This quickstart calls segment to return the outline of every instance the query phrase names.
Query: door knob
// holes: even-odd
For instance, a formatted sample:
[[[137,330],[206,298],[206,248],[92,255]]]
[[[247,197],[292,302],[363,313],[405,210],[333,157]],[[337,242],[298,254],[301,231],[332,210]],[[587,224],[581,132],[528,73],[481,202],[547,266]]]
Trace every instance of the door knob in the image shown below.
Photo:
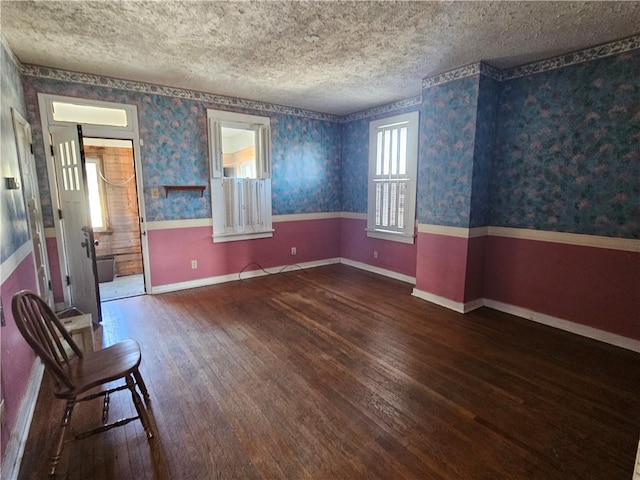
[[[87,258],[91,258],[89,246],[90,245],[88,241],[86,240],[85,240],[81,242],[81,245],[86,251]]]
[[[93,242],[94,246],[97,246],[95,247],[99,246],[99,240],[95,239]]]

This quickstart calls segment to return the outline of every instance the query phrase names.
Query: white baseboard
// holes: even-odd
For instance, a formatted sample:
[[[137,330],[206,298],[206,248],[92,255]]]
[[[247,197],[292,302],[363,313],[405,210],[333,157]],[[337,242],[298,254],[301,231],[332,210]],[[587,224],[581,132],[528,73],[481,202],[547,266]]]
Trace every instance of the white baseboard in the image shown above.
[[[156,294],[165,293],[187,289],[200,287],[258,277],[270,274],[296,270],[297,269],[305,269],[338,263],[341,262],[339,258],[327,259],[268,268],[264,271],[259,269],[212,277],[208,277],[200,279],[151,287],[151,294]]]
[[[390,270],[377,267],[364,263],[355,261],[342,257],[340,259],[340,263],[357,268],[388,277],[408,283],[415,285],[415,277],[413,277],[395,272]]]
[[[44,366],[40,360],[36,359],[32,368],[25,395],[18,411],[17,420],[8,442],[0,474],[0,478],[8,480],[17,480],[21,462],[29,432],[41,384],[44,371]]]
[[[581,324],[537,312],[525,308],[507,304],[489,299],[483,299],[484,306],[549,326],[556,328],[589,338],[640,353],[640,341],[629,338]]]
[[[484,306],[483,299],[477,299],[466,303],[458,302],[427,292],[420,290],[414,288],[412,295],[417,297],[463,314]]]
[[[500,302],[494,300],[481,298],[465,303],[458,302],[423,291],[414,288],[412,295],[427,301],[464,314],[483,306],[519,317],[606,343],[640,353],[640,341],[570,321],[537,312],[521,307]]]

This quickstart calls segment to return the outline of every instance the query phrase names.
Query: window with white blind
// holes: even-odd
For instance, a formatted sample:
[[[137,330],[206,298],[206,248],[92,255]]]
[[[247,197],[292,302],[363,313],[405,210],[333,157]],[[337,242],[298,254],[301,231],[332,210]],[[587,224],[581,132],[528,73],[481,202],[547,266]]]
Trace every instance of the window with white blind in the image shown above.
[[[213,110],[207,110],[209,130],[209,149],[211,165],[211,190],[213,221],[213,242],[223,242],[269,237],[273,235],[271,212],[270,143],[270,118],[264,117]]]
[[[418,130],[419,112],[413,112],[370,122],[369,141],[369,168],[367,234],[372,237],[408,243],[414,243],[415,213],[417,170]]]

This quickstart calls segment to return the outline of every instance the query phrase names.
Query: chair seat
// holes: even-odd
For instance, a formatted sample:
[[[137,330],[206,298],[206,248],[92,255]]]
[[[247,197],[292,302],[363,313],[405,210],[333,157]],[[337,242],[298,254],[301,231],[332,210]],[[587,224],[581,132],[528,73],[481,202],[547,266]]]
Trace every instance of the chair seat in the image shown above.
[[[54,391],[55,396],[66,399],[74,397],[96,387],[121,378],[125,375],[131,374],[139,366],[141,359],[141,352],[138,343],[129,339],[98,351],[86,353],[82,358],[72,358],[64,368],[75,388],[71,389],[61,384],[56,387]]]

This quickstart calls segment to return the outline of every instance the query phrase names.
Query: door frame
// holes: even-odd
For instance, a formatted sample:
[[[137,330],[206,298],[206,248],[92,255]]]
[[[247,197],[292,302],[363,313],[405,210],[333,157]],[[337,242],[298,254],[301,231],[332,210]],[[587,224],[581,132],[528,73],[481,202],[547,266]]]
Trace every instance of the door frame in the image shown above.
[[[60,239],[63,238],[60,221],[56,212],[60,209],[56,177],[50,147],[50,133],[60,128],[76,124],[76,122],[63,122],[54,120],[51,106],[54,101],[79,105],[93,106],[122,109],[126,111],[127,117],[127,127],[120,127],[82,123],[83,136],[90,137],[126,140],[132,141],[136,179],[136,184],[143,263],[143,274],[146,294],[151,292],[151,282],[148,239],[147,235],[142,166],[137,110],[136,105],[41,93],[37,93],[42,130],[47,171],[51,196],[51,203],[55,230],[58,243],[58,254],[60,265],[60,273],[63,285],[64,301],[66,307],[70,306],[70,292],[64,281],[66,274],[66,261],[64,245],[60,245]]]
[[[25,209],[28,217],[28,229],[34,257],[34,267],[38,290],[45,289],[37,292],[53,308],[54,300],[46,235],[44,226],[37,170],[33,153],[33,141],[31,125],[16,109],[11,108],[16,146],[19,159],[19,163]],[[33,231],[32,223],[36,223],[41,231],[39,236],[41,261],[47,286],[41,287],[38,272],[39,267],[36,263],[37,256],[35,243],[36,237]],[[28,207],[27,188],[25,182],[26,175],[33,179],[35,191],[32,192],[38,214],[37,218],[33,219]],[[20,131],[22,131],[24,144],[22,152],[19,144],[21,140]]]

